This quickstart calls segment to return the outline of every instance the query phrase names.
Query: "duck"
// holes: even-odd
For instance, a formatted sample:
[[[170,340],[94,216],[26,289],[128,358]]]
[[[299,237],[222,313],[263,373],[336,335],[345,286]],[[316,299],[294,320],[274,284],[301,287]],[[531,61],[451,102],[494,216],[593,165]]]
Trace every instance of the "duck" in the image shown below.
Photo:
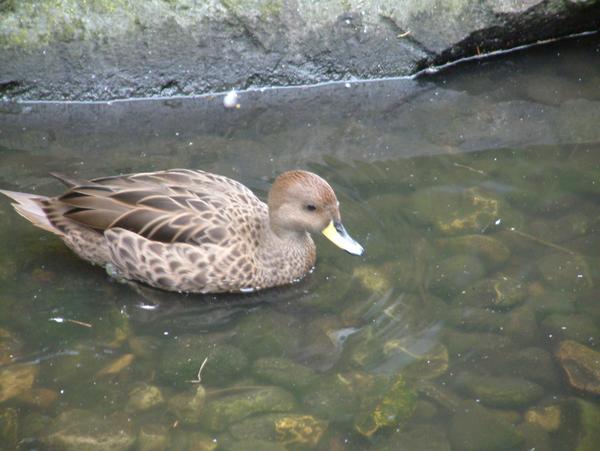
[[[340,248],[356,256],[364,255],[364,248],[349,235],[341,221],[339,202],[332,187],[320,175],[304,170],[290,170],[276,177],[270,189],[265,203],[243,184],[230,178],[201,170],[173,169],[167,170],[97,178],[89,180],[52,174],[68,187],[63,194],[55,197],[4,190],[0,192],[12,199],[15,211],[36,226],[56,235],[76,254],[85,261],[105,267],[108,273],[123,279],[140,282],[162,290],[195,293],[249,292],[297,282],[314,268],[316,260],[316,247],[311,235],[322,234]]]

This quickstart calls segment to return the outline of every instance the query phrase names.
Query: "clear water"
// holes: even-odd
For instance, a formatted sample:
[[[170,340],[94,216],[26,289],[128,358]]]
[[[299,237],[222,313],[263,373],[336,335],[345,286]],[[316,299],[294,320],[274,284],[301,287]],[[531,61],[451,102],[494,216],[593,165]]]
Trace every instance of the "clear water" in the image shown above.
[[[85,104],[0,104],[0,188],[57,195],[62,187],[47,174],[52,171],[89,177],[179,167],[199,168],[233,177],[264,196],[275,175],[289,168],[307,168],[325,177],[337,191],[346,228],[367,250],[363,258],[349,256],[319,237],[317,269],[298,284],[248,295],[194,296],[172,294],[111,280],[102,269],[82,263],[56,238],[25,223],[3,198],[0,205],[0,440],[7,449],[82,449],[82,440],[95,443],[90,449],[250,449],[391,450],[594,449],[600,437],[599,367],[594,361],[600,339],[599,278],[600,231],[600,40],[596,35],[454,67],[417,81],[401,80],[241,93],[241,109],[224,110],[221,97]],[[206,357],[200,384],[197,371]]]

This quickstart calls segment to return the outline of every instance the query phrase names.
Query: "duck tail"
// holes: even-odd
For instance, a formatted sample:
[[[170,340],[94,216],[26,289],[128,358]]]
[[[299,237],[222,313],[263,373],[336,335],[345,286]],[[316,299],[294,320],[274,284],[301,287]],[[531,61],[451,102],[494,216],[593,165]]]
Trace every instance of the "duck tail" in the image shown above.
[[[51,224],[42,206],[42,202],[50,200],[48,197],[39,195],[4,190],[0,190],[0,192],[15,201],[12,205],[19,215],[20,215],[36,226],[43,229],[58,235],[63,235],[63,233]]]

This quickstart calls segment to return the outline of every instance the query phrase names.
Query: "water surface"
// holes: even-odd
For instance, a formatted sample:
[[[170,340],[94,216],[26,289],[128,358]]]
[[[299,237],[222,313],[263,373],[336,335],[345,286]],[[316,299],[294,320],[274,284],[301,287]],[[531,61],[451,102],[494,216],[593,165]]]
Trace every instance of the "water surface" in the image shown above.
[[[346,228],[367,250],[362,258],[351,257],[317,236],[318,262],[314,271],[298,284],[247,295],[198,296],[173,294],[112,280],[102,269],[82,263],[56,238],[31,226],[15,214],[7,200],[0,202],[0,415],[4,424],[0,439],[10,449],[80,449],[82,441],[91,440],[114,449],[162,449],[477,450],[510,449],[593,450],[600,439],[600,369],[597,364],[600,321],[598,301],[600,234],[600,38],[591,36],[457,66],[424,78],[240,93],[241,109],[224,110],[221,96],[95,104],[0,104],[0,188],[57,195],[63,188],[47,174],[52,171],[88,177],[180,167],[197,168],[233,177],[264,197],[275,175],[290,168],[311,169],[326,178],[337,192]],[[200,379],[197,372],[207,357]]]

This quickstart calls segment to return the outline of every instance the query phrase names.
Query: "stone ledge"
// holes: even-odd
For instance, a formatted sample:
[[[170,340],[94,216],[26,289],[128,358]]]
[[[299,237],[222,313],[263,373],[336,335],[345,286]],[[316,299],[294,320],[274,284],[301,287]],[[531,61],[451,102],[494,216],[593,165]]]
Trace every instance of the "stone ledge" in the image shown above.
[[[317,2],[306,0],[210,0],[202,2],[194,0],[0,0],[0,94],[6,99],[66,100],[106,100],[118,98],[187,95],[269,85],[296,85],[355,78],[375,78],[410,75],[429,66],[443,64],[464,57],[598,28],[600,24],[600,0],[404,0],[325,0]]]

